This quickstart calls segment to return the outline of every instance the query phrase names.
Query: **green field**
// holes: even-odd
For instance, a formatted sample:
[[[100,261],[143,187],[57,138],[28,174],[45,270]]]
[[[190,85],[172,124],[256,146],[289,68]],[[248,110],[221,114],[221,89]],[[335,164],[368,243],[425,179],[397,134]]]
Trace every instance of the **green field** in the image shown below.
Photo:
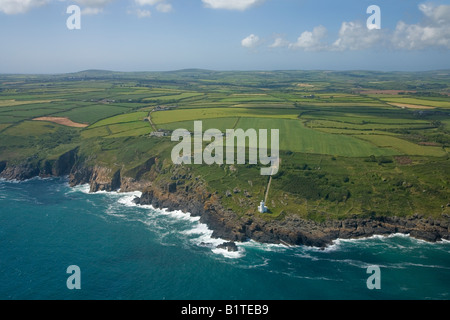
[[[36,121],[25,121],[13,126],[12,126],[5,131],[4,130],[4,134],[8,135],[17,136],[37,136],[48,133],[54,133],[59,126],[59,125],[54,124],[46,122]]]
[[[210,129],[217,129],[224,132],[228,129],[233,129],[237,125],[239,118],[235,117],[230,117],[228,118],[217,118],[205,119],[201,120],[202,122],[202,127],[204,131]],[[185,129],[191,132],[195,131],[194,130],[194,121],[183,121],[175,122],[164,124],[159,124],[157,128],[173,131],[179,129]]]
[[[148,117],[148,112],[135,112],[131,113],[128,113],[108,118],[97,122],[90,126],[89,129],[103,126],[107,125],[123,123],[134,122],[142,122],[144,118]]]
[[[191,69],[176,72],[132,73],[88,71],[67,75],[0,75],[0,164],[34,166],[43,166],[69,150],[77,149],[79,161],[91,166],[104,166],[114,171],[121,167],[121,176],[136,180],[143,179],[164,186],[174,183],[188,189],[194,177],[200,179],[209,192],[220,200],[221,204],[240,215],[258,214],[255,208],[266,190],[268,179],[260,175],[260,165],[196,165],[174,166],[170,156],[175,142],[171,142],[170,133],[177,129],[194,130],[194,121],[202,121],[203,131],[214,128],[224,132],[228,129],[278,129],[280,134],[280,155],[282,162],[279,173],[274,176],[269,196],[270,212],[263,219],[281,219],[289,213],[319,221],[352,217],[407,216],[417,212],[434,218],[448,213],[450,158],[450,79],[438,72],[410,73],[381,73],[365,71],[313,71],[223,72]],[[87,128],[73,128],[49,122],[30,121],[39,116],[66,117],[75,122],[89,124]],[[166,130],[167,136],[149,135],[154,130]],[[146,167],[150,158],[159,159],[151,169]],[[389,105],[393,103],[414,105],[406,108]],[[171,107],[166,111],[151,111],[158,107]],[[387,93],[404,90],[402,94]]]
[[[424,146],[412,143],[396,137],[383,135],[368,135],[364,136],[360,136],[360,139],[366,140],[371,142],[378,147],[386,148],[390,148],[398,151],[402,154],[411,155],[428,156],[437,157],[442,157],[446,155],[445,151],[442,147],[428,146]]]
[[[128,126],[120,129],[123,131],[117,130],[119,131],[108,136],[108,138],[130,137],[141,136],[148,136],[152,131],[152,129],[148,124],[144,126],[137,126],[133,128],[131,128]]]
[[[130,110],[128,108],[112,106],[113,105],[93,105],[93,106],[77,108],[72,110],[58,113],[54,113],[53,116],[62,117],[67,117],[75,122],[84,123],[88,123],[92,124],[98,121],[119,113],[124,113]]]
[[[202,108],[200,109],[186,109],[154,112],[152,116],[154,123],[158,125],[184,121],[192,121],[206,119],[223,118],[234,117],[232,116],[271,118],[297,119],[298,113],[294,110],[284,109],[280,110],[276,109],[258,109],[260,110],[241,108],[212,108],[208,109]]]
[[[278,129],[280,133],[280,150],[304,153],[324,154],[340,156],[359,157],[363,157],[371,155],[393,155],[399,153],[392,150],[381,147],[377,147],[373,145],[346,135],[338,135],[321,132],[307,128],[298,120],[247,118],[241,118],[236,126],[245,130],[250,128],[259,129]]]
[[[390,98],[382,98],[383,101],[394,103],[405,104],[410,104],[420,106],[425,106],[441,108],[450,108],[450,102],[448,101],[434,100],[427,99],[407,98],[394,98],[388,97]]]
[[[148,117],[148,112],[133,112],[112,117],[99,121],[92,125],[82,132],[82,136],[86,138],[101,137],[107,137],[112,138],[119,137],[147,135],[153,131],[149,122],[143,120]]]
[[[175,93],[171,95],[162,96],[158,96],[150,98],[144,98],[143,102],[144,101],[149,101],[149,102],[153,101],[159,103],[166,103],[174,101],[179,101],[184,99],[202,96],[202,94],[200,93],[184,92],[186,93]]]
[[[430,123],[426,121],[419,120],[402,123],[390,123],[386,121],[382,121],[382,123],[377,123],[366,121],[363,123],[355,123],[338,121],[324,120],[313,120],[307,122],[307,126],[311,128],[327,128],[344,129],[359,130],[370,131],[377,130],[404,129],[410,129],[414,130],[419,129],[426,129],[430,127]]]

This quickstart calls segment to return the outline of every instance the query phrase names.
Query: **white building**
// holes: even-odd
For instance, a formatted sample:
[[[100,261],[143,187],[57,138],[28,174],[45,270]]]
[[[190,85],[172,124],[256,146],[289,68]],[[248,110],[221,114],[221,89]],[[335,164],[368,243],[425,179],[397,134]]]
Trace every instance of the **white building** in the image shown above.
[[[258,206],[258,211],[261,213],[265,213],[269,210],[268,209],[265,205],[265,202],[262,200],[260,204],[260,206]]]

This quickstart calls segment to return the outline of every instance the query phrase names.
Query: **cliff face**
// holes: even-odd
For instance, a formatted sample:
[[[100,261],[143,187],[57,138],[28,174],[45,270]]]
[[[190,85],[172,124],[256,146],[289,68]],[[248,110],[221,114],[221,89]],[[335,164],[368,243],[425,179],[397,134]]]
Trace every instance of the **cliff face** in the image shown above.
[[[63,176],[68,175],[75,164],[77,160],[78,147],[63,154],[56,159],[48,160],[40,160],[33,158],[26,159],[23,163],[17,164],[9,164],[3,160],[0,164],[0,177],[10,180],[18,180],[20,181],[29,179],[38,176],[44,177],[55,176]]]
[[[5,164],[5,166],[1,172],[0,177],[9,180],[17,180],[21,181],[33,178],[33,177],[38,176],[40,172],[39,168],[32,164],[28,163],[22,163],[24,164],[12,165]]]
[[[368,219],[349,219],[338,221],[332,220],[321,223],[302,219],[292,215],[281,221],[272,221],[268,222],[254,221],[244,228],[246,235],[254,240],[262,242],[280,242],[282,243],[323,247],[332,243],[332,241],[339,238],[344,239],[350,239],[368,237],[375,235],[387,235],[396,233],[409,234],[413,237],[433,242],[443,239],[450,240],[450,219],[443,221],[428,219],[417,216],[409,218],[400,218],[394,217],[390,218]]]
[[[179,210],[190,213],[195,216],[200,216],[200,222],[207,224],[209,228],[213,230],[213,236],[232,241],[243,241],[250,239],[265,243],[283,243],[291,245],[303,245],[321,247],[331,244],[334,239],[341,238],[346,239],[398,233],[409,234],[414,237],[429,241],[437,241],[443,239],[450,240],[450,217],[444,215],[441,220],[428,219],[417,215],[407,218],[390,217],[373,219],[348,219],[340,221],[328,221],[321,223],[303,219],[293,215],[287,215],[283,219],[271,220],[264,219],[259,215],[239,215],[235,212],[224,209],[217,194],[209,192],[205,183],[198,177],[194,178],[184,171],[177,169],[170,173],[171,178],[162,179],[155,165],[159,160],[154,158],[150,159],[142,165],[127,172],[123,173],[121,168],[108,168],[97,165],[89,166],[78,159],[77,154],[78,150],[74,149],[64,154],[57,159],[52,161],[37,162],[33,165],[30,161],[20,165],[9,165],[4,162],[0,162],[0,177],[8,179],[24,180],[37,176],[56,176],[69,175],[69,182],[71,186],[89,183],[91,192],[102,191],[114,191],[120,189],[124,191],[143,191],[142,196],[134,201],[139,204],[151,205],[157,208],[166,208],[170,210]]]
[[[282,220],[266,220],[257,215],[251,216],[247,215],[239,216],[235,213],[224,209],[216,195],[207,192],[203,185],[199,182],[193,190],[189,190],[171,185],[161,186],[153,185],[145,190],[140,198],[135,201],[139,204],[147,204],[159,208],[167,208],[171,210],[181,210],[201,217],[200,222],[207,224],[213,231],[213,236],[233,241],[244,241],[250,239],[264,243],[282,243],[292,245],[303,245],[321,247],[331,244],[333,240],[340,238],[345,239],[368,237],[375,235],[387,235],[397,233],[409,234],[413,237],[433,242],[443,239],[450,240],[450,216],[440,220],[425,218],[418,215],[407,218],[390,217],[371,219],[360,219],[332,220],[321,223],[309,220],[302,219],[295,215],[288,215]]]
[[[170,210],[180,210],[187,213],[188,212],[194,216],[200,216],[200,222],[206,224],[209,228],[213,230],[213,237],[221,238],[234,241],[244,241],[248,238],[242,228],[245,221],[238,217],[234,212],[225,210],[222,206],[217,196],[207,191],[205,185],[200,181],[188,186],[178,185],[174,182],[163,185],[153,184],[145,189],[141,197],[135,200],[136,204],[151,205],[156,208],[166,208]]]
[[[120,189],[120,169],[112,169],[98,166],[94,166],[90,171],[90,176],[89,180],[90,186],[90,192],[105,191],[114,191]]]
[[[3,172],[6,167],[7,164],[6,161],[0,161],[0,174]]]
[[[167,192],[151,187],[136,202],[140,204],[149,204],[157,208],[168,208],[172,210],[180,210],[201,216],[200,222],[207,224],[213,231],[213,236],[233,241],[243,241],[250,239],[264,243],[282,243],[292,245],[303,245],[321,247],[331,244],[334,239],[350,239],[380,235],[387,235],[397,233],[409,234],[413,237],[433,242],[443,239],[450,240],[450,219],[442,220],[436,220],[423,218],[417,215],[410,218],[350,219],[339,221],[329,221],[322,223],[302,219],[294,215],[287,216],[282,220],[273,220],[267,221],[255,216],[238,217],[235,213],[225,210],[213,195],[206,198],[199,193],[188,194]]]
[[[155,162],[155,158],[151,158],[142,165],[122,174],[122,168],[117,167],[115,168],[110,168],[97,165],[91,166],[87,165],[84,163],[78,163],[76,166],[72,167],[69,177],[69,184],[72,186],[83,184],[90,184],[90,192],[105,191],[114,191],[119,190],[123,192],[136,191],[141,191],[152,184],[151,182],[145,179],[140,179],[144,173],[143,170],[150,171]],[[134,178],[127,175],[127,173],[135,176]]]

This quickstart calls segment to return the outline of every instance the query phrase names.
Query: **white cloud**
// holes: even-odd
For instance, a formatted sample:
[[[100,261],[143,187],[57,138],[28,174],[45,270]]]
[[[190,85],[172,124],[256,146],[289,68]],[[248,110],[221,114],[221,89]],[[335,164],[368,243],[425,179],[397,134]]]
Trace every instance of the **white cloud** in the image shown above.
[[[115,0],[74,0],[74,1],[82,6],[82,14],[91,14],[93,15],[101,13],[106,6],[110,3],[114,1]]]
[[[398,22],[395,30],[389,30],[385,28],[379,30],[375,29],[369,30],[366,24],[358,21],[350,22],[343,22],[339,30],[337,39],[333,42],[329,43],[325,42],[327,31],[325,27],[321,26],[316,27],[311,31],[304,31],[298,38],[296,42],[289,43],[281,37],[277,37],[269,47],[276,48],[287,47],[291,49],[301,49],[307,51],[351,51],[372,49],[377,47],[410,50],[420,50],[428,48],[437,48],[450,49],[450,5],[435,5],[431,3],[422,3],[417,7],[424,14],[421,22],[414,24],[407,24],[402,21]]]
[[[138,18],[143,18],[150,17],[151,15],[151,11],[144,9],[137,9],[136,12],[136,16],[137,14]]]
[[[75,2],[87,7],[99,7],[97,8],[105,7],[105,6],[115,0],[75,0]]]
[[[319,26],[314,28],[312,32],[310,31],[306,31],[302,33],[295,43],[288,44],[290,48],[298,48],[303,49],[307,51],[317,51],[325,49],[327,45],[323,42],[323,38],[326,37],[327,29],[323,26]]]
[[[432,47],[437,47],[450,49],[450,5],[445,5],[435,6],[429,3],[426,3],[419,5],[419,9],[424,15],[423,21],[417,24],[407,24],[402,21],[398,22],[398,23],[391,39],[394,47],[400,49],[415,50],[419,50]]]
[[[156,7],[156,9],[160,12],[166,13],[171,12],[173,8],[171,4],[167,3],[159,3]]]
[[[30,9],[44,5],[48,3],[50,1],[46,0],[0,0],[0,12],[2,12],[6,14],[16,14],[25,13],[29,11]]]
[[[145,6],[147,5],[152,6],[158,3],[159,2],[163,1],[161,0],[135,0],[135,3],[140,6]]]
[[[398,22],[394,32],[387,29],[376,30],[376,29],[369,30],[364,22],[343,22],[338,33],[338,38],[331,44],[326,44],[322,41],[326,35],[326,29],[320,26],[313,29],[313,31],[307,31],[303,32],[296,42],[289,45],[289,48],[298,48],[308,51],[349,51],[364,50],[379,47],[385,48],[390,47],[397,49],[416,50],[437,47],[450,49],[450,5],[442,5],[438,6],[428,3],[419,4],[419,9],[423,14],[423,18],[421,22],[416,24],[407,24],[402,21]],[[281,42],[276,42],[270,47],[279,47]]]
[[[257,36],[253,34],[250,35],[242,40],[241,43],[242,46],[248,48],[253,48],[260,44],[260,38]]]
[[[339,31],[339,38],[335,41],[331,47],[332,50],[344,51],[347,50],[362,50],[366,49],[382,44],[383,36],[383,31],[375,29],[369,30],[366,25],[359,22],[343,22]]]
[[[166,13],[171,12],[173,8],[172,5],[164,0],[134,0],[135,4],[142,7],[145,6],[156,6],[156,10],[160,12]],[[147,11],[149,10],[144,10]]]
[[[218,9],[235,10],[243,11],[261,3],[265,1],[266,0],[202,0],[202,1],[206,7],[214,9]]]
[[[289,42],[281,37],[276,37],[274,41],[269,47],[272,48],[277,48],[289,46]]]
[[[428,3],[424,3],[424,4],[419,5],[419,10],[423,12],[426,17],[430,18],[433,24],[434,24],[443,25],[441,24],[448,25],[450,22],[450,5],[441,5],[436,7],[432,4]]]
[[[103,12],[103,8],[97,7],[86,7],[82,9],[81,14],[92,15],[96,15],[102,12]]]

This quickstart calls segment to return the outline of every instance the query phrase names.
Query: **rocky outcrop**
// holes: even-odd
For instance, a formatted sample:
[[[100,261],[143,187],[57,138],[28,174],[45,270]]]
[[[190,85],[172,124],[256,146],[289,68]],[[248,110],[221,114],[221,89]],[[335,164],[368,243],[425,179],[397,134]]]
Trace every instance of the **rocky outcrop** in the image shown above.
[[[178,210],[191,213],[194,216],[202,216],[208,212],[211,208],[210,202],[217,199],[211,200],[211,194],[205,194],[201,187],[197,186],[192,192],[187,191],[174,193],[173,182],[161,188],[157,186],[153,185],[149,187],[145,190],[140,198],[135,199],[135,203],[143,205],[151,205],[156,208],[165,208],[171,211]]]
[[[18,164],[9,164],[4,161],[0,162],[0,177],[10,180],[16,180],[23,181],[38,176],[42,177],[59,176],[64,176],[70,173],[77,160],[78,147],[63,154],[56,159],[47,159],[43,160],[36,157],[31,157]]]
[[[145,190],[147,188],[151,185],[151,182],[146,180],[138,180],[134,178],[123,176],[121,176],[120,187],[121,192],[129,192]]]
[[[239,214],[224,208],[217,194],[209,192],[205,183],[198,177],[194,178],[184,171],[172,172],[171,178],[157,180],[159,173],[154,166],[158,160],[154,158],[150,159],[142,165],[127,172],[133,174],[134,178],[122,174],[121,168],[109,168],[96,165],[90,166],[79,160],[77,154],[78,150],[74,149],[62,155],[56,160],[39,161],[33,158],[19,164],[9,164],[4,161],[0,162],[0,177],[7,179],[25,180],[37,176],[54,176],[69,175],[70,186],[89,183],[91,192],[120,190],[125,191],[142,191],[142,197],[134,199],[136,203],[150,205],[156,208],[185,211],[200,217],[200,222],[207,224],[213,232],[212,236],[230,241],[224,248],[228,250],[233,250],[232,242],[251,239],[265,243],[282,243],[292,245],[303,245],[321,247],[331,244],[333,240],[340,238],[347,239],[399,233],[409,234],[413,237],[433,242],[443,239],[450,240],[450,216],[443,216],[439,219],[426,218],[419,215],[405,218],[392,217],[372,218],[359,218],[319,222],[303,219],[295,215],[287,215],[280,219],[263,219],[260,215]],[[241,191],[233,190],[234,194]]]
[[[9,180],[17,180],[21,181],[25,180],[30,179],[39,175],[40,171],[39,167],[34,161],[33,163],[34,158],[30,158],[22,163],[18,164],[5,164],[5,166],[1,172],[0,177]]]
[[[220,238],[231,241],[244,241],[250,239],[264,243],[281,243],[289,245],[302,245],[318,247],[324,247],[331,244],[334,239],[351,239],[381,235],[387,235],[397,233],[409,234],[413,237],[433,242],[443,239],[450,240],[450,218],[446,217],[436,220],[416,215],[406,218],[391,217],[373,218],[357,218],[341,220],[330,220],[322,223],[303,219],[295,215],[289,215],[279,220],[267,220],[255,215],[249,215],[239,216],[235,213],[222,207],[217,197],[205,191],[200,183],[193,192],[186,192],[179,187],[176,192],[172,192],[170,185],[161,188],[154,185],[145,190],[140,198],[136,199],[136,203],[152,205],[156,208],[167,208],[171,210],[180,210],[201,217],[200,222],[207,224],[209,228],[213,230],[213,237]]]
[[[6,167],[7,164],[6,161],[0,161],[0,175]]]
[[[78,158],[78,148],[74,148],[76,149],[70,150],[71,151],[65,153],[59,157],[52,167],[52,175],[55,176],[62,176],[69,175],[76,162]]]
[[[238,248],[235,242],[229,241],[231,242],[225,242],[221,244],[218,245],[217,248],[222,249],[224,249],[230,252],[237,252],[238,250]]]
[[[352,239],[365,237],[369,237],[375,235],[387,235],[396,233],[409,234],[413,237],[433,242],[443,239],[450,240],[450,219],[444,217],[440,220],[427,219],[418,215],[408,218],[388,217],[369,219],[359,219],[331,220],[321,223],[302,219],[295,216],[287,216],[282,221],[275,220],[271,221],[251,220],[243,228],[246,235],[254,240],[262,242],[270,242],[323,247],[332,243],[332,241],[339,238],[344,239]]]
[[[151,158],[143,164],[126,172],[125,175],[122,175],[122,169],[118,167],[112,168],[98,165],[90,166],[84,163],[80,163],[73,167],[69,176],[69,184],[72,186],[83,184],[90,184],[90,192],[105,191],[114,191],[119,190],[123,192],[140,191],[144,190],[151,185],[151,181],[145,179],[141,179],[146,173],[150,172],[151,168],[155,164],[156,158]]]
[[[64,176],[69,175],[77,160],[78,156],[78,148],[69,151],[63,154],[56,159],[47,159],[39,161],[39,176],[43,177],[58,176]]]
[[[121,170],[117,168],[114,169],[106,167],[99,166],[87,167],[81,166],[73,170],[69,176],[69,184],[72,186],[83,184],[89,184],[90,188],[90,192],[107,191],[109,192],[114,191],[121,189],[122,183]],[[126,179],[127,188],[130,188],[130,186],[134,186],[131,179]]]
[[[95,166],[91,172],[92,172],[89,183],[90,185],[90,192],[105,191],[115,191],[120,189],[120,169],[113,169],[99,166]]]

